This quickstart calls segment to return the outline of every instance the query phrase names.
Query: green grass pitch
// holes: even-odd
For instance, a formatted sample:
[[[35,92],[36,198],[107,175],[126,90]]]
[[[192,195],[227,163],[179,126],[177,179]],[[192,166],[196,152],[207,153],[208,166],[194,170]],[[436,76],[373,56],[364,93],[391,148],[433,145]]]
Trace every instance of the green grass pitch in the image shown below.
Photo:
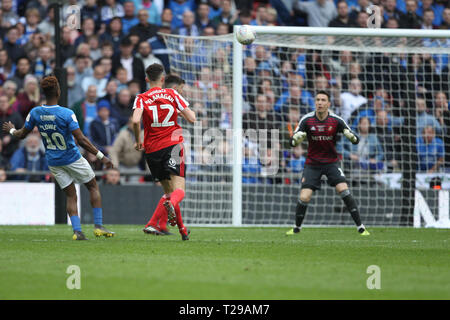
[[[72,241],[70,226],[0,226],[0,299],[204,299],[444,299],[450,299],[450,230],[399,228],[370,228],[371,236],[361,238],[354,228],[304,228],[300,234],[290,237],[284,235],[286,228],[191,228],[191,240],[182,242],[179,235],[160,237],[143,234],[141,226],[130,225],[110,226],[118,235],[110,239],[93,237],[93,226],[82,226],[90,241]],[[81,290],[69,290],[65,285],[69,276],[66,272],[69,265],[79,265],[81,272]],[[366,283],[368,278],[367,267],[374,264],[380,267],[381,289],[368,290]]]

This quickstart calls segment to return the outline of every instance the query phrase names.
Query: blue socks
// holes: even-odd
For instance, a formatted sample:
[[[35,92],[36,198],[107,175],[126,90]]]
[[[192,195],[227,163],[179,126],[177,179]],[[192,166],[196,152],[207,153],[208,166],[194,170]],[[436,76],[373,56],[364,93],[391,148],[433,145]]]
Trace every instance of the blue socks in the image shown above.
[[[102,222],[102,208],[93,208],[94,220],[94,225],[99,225],[100,227],[103,223]]]
[[[72,225],[73,231],[81,231],[81,227],[80,218],[79,219],[78,215],[74,215],[76,216],[70,216],[70,218]]]

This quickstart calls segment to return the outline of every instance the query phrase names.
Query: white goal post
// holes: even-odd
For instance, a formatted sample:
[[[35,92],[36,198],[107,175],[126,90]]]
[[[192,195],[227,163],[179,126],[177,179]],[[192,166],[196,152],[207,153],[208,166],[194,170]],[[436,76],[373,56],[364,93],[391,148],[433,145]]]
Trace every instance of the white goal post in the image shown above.
[[[357,132],[367,121],[371,130],[364,137],[365,146],[355,150],[339,140],[337,149],[343,158],[342,165],[351,190],[359,204],[363,222],[367,225],[400,226],[412,226],[416,188],[421,189],[434,213],[438,216],[437,197],[430,189],[430,181],[439,177],[444,189],[450,182],[450,168],[446,167],[449,153],[448,137],[450,129],[447,117],[448,109],[442,111],[442,100],[450,98],[449,82],[450,30],[430,30],[288,27],[267,27],[253,26],[257,36],[253,45],[242,46],[233,35],[214,37],[186,37],[164,34],[170,53],[171,72],[180,74],[187,82],[185,93],[195,111],[200,111],[199,120],[206,118],[201,129],[185,125],[188,136],[192,165],[188,165],[187,193],[182,209],[188,222],[200,225],[267,226],[293,225],[295,205],[299,196],[301,172],[307,146],[293,151],[284,146],[285,131],[290,130],[292,119],[312,110],[311,98],[323,85],[332,95],[332,111],[342,116]],[[305,225],[352,225],[352,221],[334,190],[323,181],[321,190],[316,192],[306,215]],[[437,152],[423,155],[422,144],[416,146],[416,135],[421,136],[425,127],[432,127],[437,149],[445,160],[432,170],[422,163],[422,159],[440,158]],[[214,170],[205,160],[204,150],[214,150],[203,145],[215,140],[213,136],[223,138],[217,143],[225,150],[218,156],[228,158],[229,162],[214,162]],[[264,141],[258,135],[254,143],[251,130],[256,128],[257,135],[262,131],[279,130]],[[227,118],[228,96],[232,95],[232,118]],[[425,114],[415,113],[423,99],[425,104]],[[206,158],[217,157],[217,151],[212,151]],[[274,144],[272,138],[278,134],[279,143]],[[193,160],[200,152],[202,161]],[[260,118],[262,112],[268,118]],[[269,170],[275,164],[276,171]],[[263,104],[270,107],[265,111]]]

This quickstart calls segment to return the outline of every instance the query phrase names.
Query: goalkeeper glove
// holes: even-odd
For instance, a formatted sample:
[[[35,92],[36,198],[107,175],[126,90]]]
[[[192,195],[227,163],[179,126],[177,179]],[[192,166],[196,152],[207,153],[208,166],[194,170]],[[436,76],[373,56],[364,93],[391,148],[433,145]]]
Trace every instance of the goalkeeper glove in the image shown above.
[[[298,145],[303,141],[306,136],[306,132],[298,131],[300,132],[296,132],[291,139],[291,146],[294,147]]]
[[[351,141],[352,143],[356,143],[358,139],[357,138],[350,130],[346,129],[345,128],[343,132],[347,139]]]

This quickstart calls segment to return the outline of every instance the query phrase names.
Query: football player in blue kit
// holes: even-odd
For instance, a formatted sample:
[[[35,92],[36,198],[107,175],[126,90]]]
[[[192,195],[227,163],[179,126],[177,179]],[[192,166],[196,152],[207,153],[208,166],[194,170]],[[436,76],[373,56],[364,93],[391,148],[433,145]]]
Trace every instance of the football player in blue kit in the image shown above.
[[[80,146],[97,157],[108,168],[112,168],[112,162],[85,137],[79,127],[77,119],[73,111],[57,104],[60,96],[60,87],[56,76],[49,76],[42,79],[40,84],[46,98],[46,104],[32,109],[27,117],[23,128],[17,130],[11,122],[3,123],[3,130],[22,140],[37,126],[44,143],[49,168],[59,185],[64,191],[67,197],[67,211],[72,224],[74,240],[88,240],[82,231],[78,214],[76,189],[74,182],[85,184],[90,194],[90,200],[94,217],[94,236],[101,236],[110,237],[114,236],[114,232],[110,231],[103,226],[102,219],[102,212],[101,197],[94,173],[86,159],[82,157],[80,152],[75,143],[74,137]]]

